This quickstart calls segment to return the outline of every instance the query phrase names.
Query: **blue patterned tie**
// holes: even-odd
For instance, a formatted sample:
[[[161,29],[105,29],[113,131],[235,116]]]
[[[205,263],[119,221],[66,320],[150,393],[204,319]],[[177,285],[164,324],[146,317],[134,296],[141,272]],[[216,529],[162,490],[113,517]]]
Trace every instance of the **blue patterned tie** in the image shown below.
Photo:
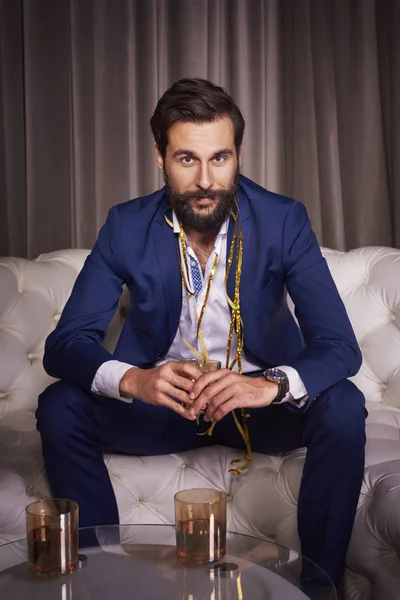
[[[199,265],[195,258],[190,255],[190,264],[192,280],[194,290],[196,299],[197,300],[200,293],[202,289],[203,284],[203,280],[202,275],[200,271]]]

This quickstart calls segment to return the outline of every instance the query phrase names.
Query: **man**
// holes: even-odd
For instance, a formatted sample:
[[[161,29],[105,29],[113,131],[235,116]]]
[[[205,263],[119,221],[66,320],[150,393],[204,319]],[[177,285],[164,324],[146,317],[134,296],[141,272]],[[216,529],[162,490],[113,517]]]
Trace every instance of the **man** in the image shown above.
[[[103,449],[137,455],[179,452],[210,443],[245,448],[231,409],[246,409],[252,451],[264,453],[282,452],[305,446],[307,451],[298,504],[298,528],[304,554],[325,569],[336,584],[341,579],[364,470],[365,414],[363,394],[346,378],[358,372],[361,356],[345,310],[321,253],[303,204],[269,192],[239,174],[244,122],[238,107],[223,89],[205,80],[189,79],[176,82],[160,99],[151,121],[158,167],[164,174],[166,186],[153,194],[113,207],[81,272],[58,325],[47,341],[43,365],[49,374],[59,379],[40,396],[37,416],[47,474],[54,495],[75,499],[80,505],[81,526],[118,523],[118,512],[114,494],[103,459]],[[130,310],[113,356],[100,346],[125,282],[130,292]],[[180,361],[201,355],[222,361],[229,368],[203,375],[192,365]],[[199,436],[196,418],[205,406],[204,421],[215,426],[211,436]],[[286,305],[286,289],[294,301],[301,334]]]

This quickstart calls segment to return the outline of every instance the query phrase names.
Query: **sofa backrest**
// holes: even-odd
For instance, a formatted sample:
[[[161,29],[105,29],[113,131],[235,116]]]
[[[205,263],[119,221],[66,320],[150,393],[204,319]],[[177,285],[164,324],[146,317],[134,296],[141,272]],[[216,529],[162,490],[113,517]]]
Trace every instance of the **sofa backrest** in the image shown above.
[[[363,357],[362,367],[357,375],[352,379],[364,394],[368,402],[381,404],[385,407],[400,409],[400,250],[382,247],[365,247],[346,252],[340,252],[328,249],[322,250],[345,306],[356,335]]]
[[[0,420],[16,410],[35,411],[38,394],[53,380],[43,371],[42,360],[45,339],[55,326],[66,302],[78,273],[82,267],[88,251],[71,249],[42,255],[34,260],[11,258],[0,258]],[[400,408],[400,250],[370,246],[345,253],[326,249],[322,249],[347,310],[363,354],[363,364],[358,374],[353,379],[369,401]],[[104,344],[111,351],[118,337],[128,305],[128,299],[125,291],[111,324]]]

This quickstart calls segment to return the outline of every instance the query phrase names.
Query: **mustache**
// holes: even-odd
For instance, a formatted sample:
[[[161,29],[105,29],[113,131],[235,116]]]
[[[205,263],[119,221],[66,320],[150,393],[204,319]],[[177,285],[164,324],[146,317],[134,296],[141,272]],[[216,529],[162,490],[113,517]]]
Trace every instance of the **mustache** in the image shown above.
[[[212,199],[217,199],[221,196],[219,193],[211,190],[201,190],[193,192],[188,191],[183,193],[179,195],[179,199],[183,202],[187,202],[191,200],[199,200],[207,198]]]

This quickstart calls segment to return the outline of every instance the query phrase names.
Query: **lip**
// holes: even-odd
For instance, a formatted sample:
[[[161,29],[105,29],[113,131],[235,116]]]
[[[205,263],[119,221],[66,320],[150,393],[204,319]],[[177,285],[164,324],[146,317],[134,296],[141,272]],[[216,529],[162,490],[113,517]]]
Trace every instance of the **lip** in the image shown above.
[[[215,199],[207,197],[206,198],[196,199],[196,204],[201,204],[199,205],[208,204],[214,202]]]

